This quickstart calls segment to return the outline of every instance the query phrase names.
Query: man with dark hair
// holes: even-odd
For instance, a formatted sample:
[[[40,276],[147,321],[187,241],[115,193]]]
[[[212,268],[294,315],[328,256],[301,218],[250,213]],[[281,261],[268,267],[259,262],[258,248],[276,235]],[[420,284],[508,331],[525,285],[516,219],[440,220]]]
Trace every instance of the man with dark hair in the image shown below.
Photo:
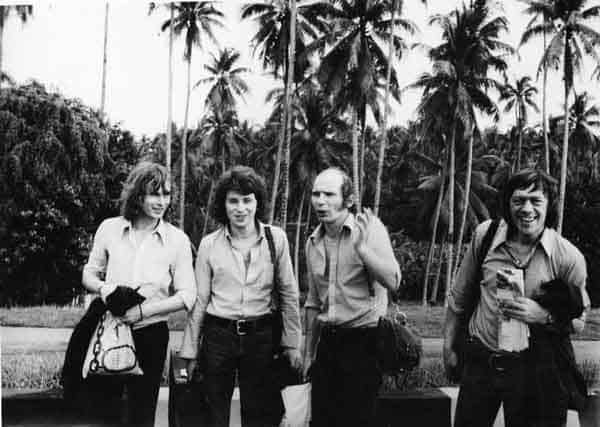
[[[230,404],[237,372],[240,392],[242,425],[258,427],[280,426],[282,412],[278,388],[272,373],[273,348],[280,344],[292,367],[299,370],[302,362],[299,350],[301,336],[297,282],[294,277],[286,234],[280,227],[264,225],[259,219],[263,219],[266,212],[266,188],[263,180],[253,169],[243,166],[236,166],[222,174],[217,184],[213,215],[223,226],[204,237],[199,245],[195,268],[198,290],[197,301],[187,320],[180,356],[188,360],[188,373],[193,372],[199,350],[209,411],[209,426],[229,427]],[[275,271],[278,275],[279,305],[283,320],[281,343],[273,343],[274,316],[271,311]],[[273,266],[269,244],[269,231],[272,236],[276,266]]]
[[[155,163],[141,162],[130,173],[124,185],[121,197],[121,216],[107,219],[101,223],[96,232],[87,264],[83,268],[82,283],[88,290],[100,294],[107,307],[125,323],[132,326],[137,358],[144,375],[126,377],[126,381],[130,424],[134,426],[154,426],[155,412],[169,338],[167,322],[169,313],[183,309],[191,310],[195,300],[196,288],[193,274],[191,245],[188,236],[181,230],[163,219],[170,202],[170,186],[166,167]],[[119,308],[116,299],[127,291],[144,301],[120,314],[124,307]]]
[[[589,299],[585,290],[586,268],[584,257],[577,248],[553,229],[556,217],[554,180],[541,171],[526,169],[513,175],[507,182],[501,199],[503,216],[494,235],[484,238],[492,221],[486,221],[478,226],[461,264],[456,281],[449,292],[444,339],[444,360],[447,371],[451,372],[457,365],[456,339],[461,326],[468,322],[468,337],[464,354],[464,366],[455,417],[455,427],[479,427],[492,426],[502,402],[506,426],[563,426],[566,422],[567,406],[569,399],[568,385],[562,384],[557,371],[540,359],[540,355],[557,350],[544,348],[550,342],[562,342],[566,334],[553,313],[538,302],[542,292],[549,282],[556,289],[564,284],[574,290],[574,305],[580,308],[589,306]],[[512,336],[510,331],[513,326],[528,333],[519,337]],[[484,239],[490,241],[487,253],[479,253]],[[475,307],[470,318],[463,315],[467,307]],[[543,390],[538,384],[549,384],[547,380],[556,385]],[[541,343],[540,337],[550,336],[556,331],[555,337]],[[543,412],[552,412],[552,416],[539,415]],[[512,290],[507,295],[502,288]],[[552,408],[547,407],[552,400]]]
[[[400,284],[400,270],[386,229],[379,219],[373,216],[369,210],[355,215],[350,211],[354,204],[351,180],[342,170],[331,168],[320,173],[314,181],[311,200],[320,224],[306,242],[307,276],[309,288],[306,303],[306,341],[304,361],[305,374],[310,370],[312,386],[312,427],[365,427],[374,424],[377,394],[381,381],[376,359],[376,327],[381,316],[385,315],[388,304],[387,292],[397,290]]]

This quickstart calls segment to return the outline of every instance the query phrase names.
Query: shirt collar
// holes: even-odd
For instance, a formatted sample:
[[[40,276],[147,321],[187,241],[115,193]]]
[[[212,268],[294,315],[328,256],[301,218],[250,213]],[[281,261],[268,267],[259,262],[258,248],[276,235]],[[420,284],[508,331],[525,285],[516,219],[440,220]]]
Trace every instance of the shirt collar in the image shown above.
[[[167,240],[167,233],[166,222],[161,218],[156,226],[152,232],[152,234],[157,234],[160,238],[161,242],[165,245]],[[128,232],[134,227],[131,221],[123,217],[122,230],[123,235],[127,230]]]
[[[310,236],[311,242],[316,245],[323,237],[325,233],[325,229],[324,224],[320,223]],[[344,222],[341,227],[342,230],[346,229],[352,234],[354,230],[355,226],[355,218],[353,213],[349,212]]]
[[[552,238],[553,234],[553,230],[545,227],[540,238],[539,242],[546,253],[549,256],[552,252],[555,246],[555,239]],[[506,242],[507,238],[508,229],[508,225],[504,219],[502,219],[499,225],[498,230],[492,242],[491,247],[492,250],[496,249],[497,247]]]

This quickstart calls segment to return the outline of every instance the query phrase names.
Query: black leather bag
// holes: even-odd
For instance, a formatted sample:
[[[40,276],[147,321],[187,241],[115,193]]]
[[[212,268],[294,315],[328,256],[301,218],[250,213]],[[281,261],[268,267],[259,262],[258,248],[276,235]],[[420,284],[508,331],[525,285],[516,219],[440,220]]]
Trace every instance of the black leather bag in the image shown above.
[[[169,372],[168,417],[168,423],[169,427],[203,426],[208,424],[208,409],[203,382],[203,376],[198,364],[194,373],[188,373],[186,367],[187,359],[181,359],[176,351],[172,351],[170,355]],[[191,380],[187,376],[192,375]]]
[[[382,373],[392,375],[409,371],[418,366],[422,353],[422,343],[421,339],[408,325],[406,317],[403,313],[397,312],[389,314],[380,318],[378,323],[376,344],[377,356],[379,367]]]

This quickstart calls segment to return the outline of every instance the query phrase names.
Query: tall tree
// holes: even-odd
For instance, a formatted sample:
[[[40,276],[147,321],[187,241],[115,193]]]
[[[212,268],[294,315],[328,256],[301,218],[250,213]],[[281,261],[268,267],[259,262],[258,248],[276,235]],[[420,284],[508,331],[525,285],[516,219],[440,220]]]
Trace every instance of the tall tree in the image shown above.
[[[385,52],[386,42],[393,41],[397,56],[407,48],[405,41],[398,35],[390,36],[394,24],[411,34],[415,32],[414,23],[397,17],[393,22],[390,17],[392,4],[387,0],[341,0],[336,3],[332,15],[332,30],[315,42],[313,49],[327,49],[317,73],[319,79],[324,88],[336,102],[338,109],[349,111],[352,119],[353,173],[356,206],[360,209],[361,205],[358,138],[360,125],[363,129],[367,106],[374,113],[379,107],[376,87],[384,80],[389,62]],[[392,68],[390,74],[390,86],[393,94],[398,99],[398,83],[396,73]]]
[[[12,12],[16,13],[20,19],[23,24],[26,23],[29,18],[33,13],[33,6],[29,5],[14,5],[10,6],[6,5],[7,6],[0,6],[0,87],[3,80],[9,80],[8,76],[3,70],[3,42],[4,28],[7,20]]]
[[[543,37],[543,51],[545,52],[547,48],[547,38],[555,32],[555,27],[553,21],[554,9],[553,4],[555,0],[520,0],[528,6],[523,12],[528,15],[533,15],[524,32],[521,39],[520,46],[526,44],[530,39],[532,34],[537,31],[542,33]],[[549,64],[541,61],[538,67],[537,77],[541,71],[543,75],[542,100],[542,123],[544,138],[544,161],[546,173],[550,173],[550,152],[548,136],[547,109],[547,76]]]
[[[396,55],[394,40],[396,27],[395,22],[396,14],[401,15],[402,11],[402,2],[399,0],[392,0],[391,17],[392,27],[389,36],[388,49],[388,61],[386,70],[385,89],[385,98],[382,124],[380,122],[380,145],[378,157],[377,176],[376,175],[374,206],[374,214],[378,217],[381,192],[381,182],[385,158],[385,153],[387,141],[387,129],[389,110],[390,84],[393,59]]]
[[[309,65],[308,57],[305,53],[307,44],[311,40],[326,32],[329,26],[327,17],[332,6],[327,2],[313,2],[297,5],[294,0],[294,13],[289,0],[267,0],[258,2],[245,4],[241,13],[242,19],[254,18],[258,25],[258,29],[252,40],[253,54],[257,54],[262,60],[263,68],[271,70],[275,78],[281,78],[286,89],[290,74],[295,82],[301,81]],[[273,221],[275,214],[282,160],[286,136],[286,130],[287,118],[285,112],[281,116],[278,144],[273,180],[269,222]],[[294,45],[294,71],[290,70],[290,57],[289,52],[293,39]],[[294,23],[294,29],[292,29],[292,15]]]
[[[595,64],[600,65],[600,58],[597,51],[597,47],[600,43],[600,33],[593,27],[593,21],[600,16],[600,5],[587,6],[588,0],[555,0],[551,9],[554,22],[556,28],[541,59],[544,64],[562,65],[562,73],[564,88],[564,98],[563,103],[564,119],[563,140],[561,158],[560,185],[558,203],[558,220],[557,231],[562,234],[566,186],[569,137],[569,95],[572,91],[575,74],[582,71],[584,59],[589,56]],[[526,41],[538,35],[548,33],[547,27],[538,25],[530,29],[523,37]]]
[[[509,112],[514,109],[515,113],[516,121],[515,125],[518,130],[518,142],[516,166],[516,171],[520,170],[522,165],[521,159],[523,135],[523,129],[528,120],[527,113],[528,107],[531,107],[534,111],[539,112],[539,109],[535,101],[535,95],[538,93],[537,88],[532,85],[530,76],[524,76],[517,80],[514,86],[506,80],[501,90],[499,101],[505,103],[504,112]]]
[[[585,175],[590,179],[595,179],[598,174],[598,159],[600,144],[600,110],[597,105],[593,104],[590,95],[586,92],[575,95],[574,101],[570,108],[570,129],[572,129],[570,135],[570,144],[574,145],[574,151],[572,155],[573,161],[573,165],[570,169],[572,175],[579,179],[580,176]],[[581,161],[590,162],[582,168],[580,165]]]
[[[104,33],[103,51],[102,74],[101,93],[100,114],[103,118],[105,106],[106,86],[107,62],[107,54],[108,32],[109,4],[106,1],[105,8]]]
[[[165,5],[168,8],[170,16],[169,21],[168,68],[168,79],[167,102],[167,119],[166,142],[166,158],[165,162],[168,174],[171,180],[172,147],[173,133],[172,106],[173,88],[172,56],[174,35],[173,31],[174,17],[174,3],[169,3]],[[156,3],[151,2],[149,8],[149,14],[151,14],[157,7]]]
[[[203,1],[199,2],[184,2],[176,3],[172,6],[174,10],[174,17],[164,22],[160,30],[164,31],[170,27],[172,22],[174,35],[178,37],[184,33],[185,44],[184,49],[184,59],[187,63],[186,96],[184,122],[182,133],[180,190],[179,206],[180,216],[179,226],[183,229],[185,221],[185,196],[186,182],[187,132],[191,86],[190,81],[192,54],[194,46],[203,49],[203,35],[205,35],[217,45],[217,41],[213,32],[216,27],[224,27],[221,19],[225,16],[220,10],[216,9],[214,1]]]

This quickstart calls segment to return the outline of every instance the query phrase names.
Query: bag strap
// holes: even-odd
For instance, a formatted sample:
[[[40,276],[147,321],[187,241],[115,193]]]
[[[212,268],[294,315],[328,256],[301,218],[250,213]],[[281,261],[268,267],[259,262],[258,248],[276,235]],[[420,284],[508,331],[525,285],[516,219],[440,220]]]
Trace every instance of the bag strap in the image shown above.
[[[273,271],[273,284],[272,297],[275,303],[275,306],[278,310],[279,306],[279,292],[278,265],[276,261],[276,251],[273,237],[271,227],[267,225],[263,225],[264,229],[265,235],[269,249],[270,255]]]
[[[476,274],[476,278],[472,296],[464,312],[464,317],[468,322],[473,314],[481,296],[481,290],[480,283],[483,277],[482,266],[485,258],[491,246],[493,240],[499,227],[500,221],[499,219],[494,219],[486,231],[479,248],[477,249],[476,258],[477,263]]]

